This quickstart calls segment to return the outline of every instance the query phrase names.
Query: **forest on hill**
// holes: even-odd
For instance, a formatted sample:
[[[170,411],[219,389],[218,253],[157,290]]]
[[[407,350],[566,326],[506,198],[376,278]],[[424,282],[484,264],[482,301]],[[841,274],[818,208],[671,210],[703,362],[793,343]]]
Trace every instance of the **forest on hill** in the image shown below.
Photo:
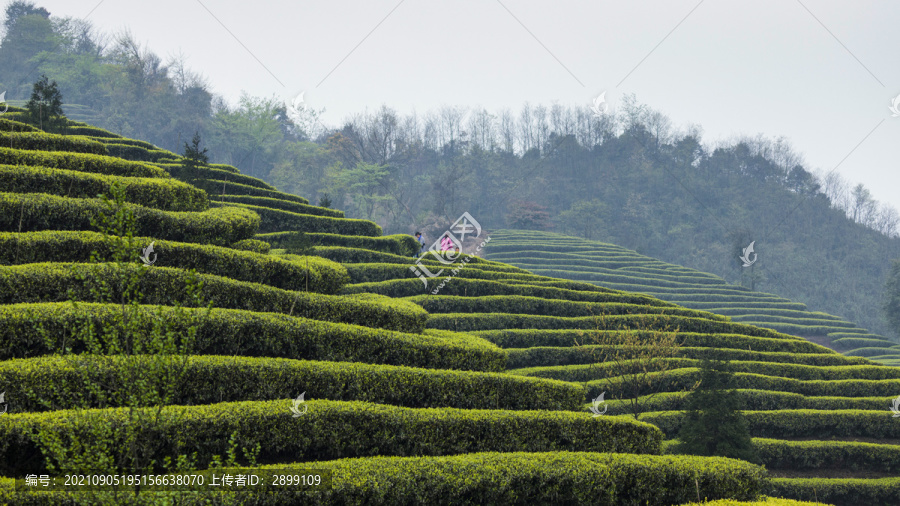
[[[322,113],[302,104],[288,105],[277,99],[246,96],[235,106],[216,96],[201,75],[189,69],[182,55],[165,61],[125,32],[110,37],[81,20],[59,18],[30,2],[13,2],[7,7],[0,50],[0,85],[9,100],[26,100],[32,83],[43,73],[59,83],[68,115],[180,153],[182,144],[198,131],[213,162],[230,164],[283,190],[346,210],[348,217],[376,220],[387,233],[440,232],[439,225],[467,210],[486,227],[550,230],[621,245],[653,257],[719,275],[730,282],[793,299],[854,322],[882,335],[897,336],[886,324],[881,311],[891,258],[900,257],[897,210],[876,202],[865,187],[848,182],[830,168],[818,171],[805,165],[801,155],[783,138],[749,137],[713,144],[703,138],[700,127],[677,128],[671,119],[628,96],[613,114],[581,106],[526,104],[516,111],[449,106],[424,113],[401,114],[385,105],[329,127],[318,121]],[[753,241],[759,261],[745,269],[738,256]]]

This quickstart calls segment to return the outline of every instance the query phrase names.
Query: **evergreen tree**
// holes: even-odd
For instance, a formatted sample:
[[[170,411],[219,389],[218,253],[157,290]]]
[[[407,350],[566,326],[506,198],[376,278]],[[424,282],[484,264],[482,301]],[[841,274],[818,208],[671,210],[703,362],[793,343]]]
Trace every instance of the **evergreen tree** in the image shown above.
[[[195,133],[190,144],[184,142],[184,150],[181,162],[183,169],[181,178],[189,182],[199,179],[200,175],[199,168],[207,165],[209,159],[207,154],[208,148],[200,149],[201,137],[198,131]]]
[[[26,106],[30,122],[42,129],[49,132],[61,132],[65,126],[66,122],[62,107],[62,96],[56,81],[50,81],[46,75],[42,75],[40,79],[34,83],[31,97]]]
[[[740,394],[733,388],[734,376],[728,362],[704,360],[701,365],[701,378],[698,387],[688,395],[685,420],[679,433],[680,444],[677,452],[703,456],[719,456],[740,459],[752,462],[759,462],[758,456],[752,444],[747,421],[740,411],[742,404]]]

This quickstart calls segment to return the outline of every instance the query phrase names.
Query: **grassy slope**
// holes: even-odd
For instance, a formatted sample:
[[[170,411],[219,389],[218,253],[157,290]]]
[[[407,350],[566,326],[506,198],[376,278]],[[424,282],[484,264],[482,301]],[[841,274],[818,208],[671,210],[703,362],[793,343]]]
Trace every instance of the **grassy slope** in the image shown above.
[[[487,257],[527,269],[534,273],[593,283],[606,287],[644,293],[688,307],[730,316],[732,321],[765,327],[808,338],[850,355],[863,356],[891,365],[900,365],[900,346],[884,337],[873,334],[837,316],[808,310],[805,305],[770,294],[752,291],[740,286],[730,285],[717,276],[657,260],[616,245],[545,232],[502,230],[494,233],[487,249]]]
[[[478,336],[441,330],[450,320],[438,316],[423,334],[398,334],[378,329],[246,311],[224,310],[216,321],[226,326],[206,329],[210,350],[225,349],[224,357],[196,356],[196,378],[203,390],[191,389],[199,405],[182,408],[189,423],[171,434],[168,427],[152,428],[155,438],[186,437],[187,451],[222,454],[229,434],[237,427],[248,444],[261,443],[261,464],[280,462],[302,463],[341,456],[354,458],[318,464],[335,470],[335,492],[308,497],[324,504],[345,498],[372,503],[411,500],[509,502],[530,494],[531,502],[603,502],[597,493],[607,494],[609,503],[681,503],[697,497],[746,499],[761,487],[759,471],[728,460],[601,456],[591,451],[658,453],[660,433],[651,426],[620,415],[593,419],[587,410],[574,411],[603,381],[601,376],[584,383],[540,378],[541,367],[578,365],[570,337],[577,334],[567,322],[582,319],[578,312],[618,308],[617,325],[665,325],[666,311],[685,312],[660,300],[534,275],[494,262],[472,261],[444,290],[469,301],[439,296],[428,302],[431,311],[491,307],[493,295],[528,295],[508,298],[505,321],[518,321],[520,330],[512,332],[493,324],[497,314],[477,313],[466,315],[484,329]],[[795,385],[801,372],[827,384],[848,380],[861,390],[900,380],[845,379],[853,368],[873,364],[865,359],[846,357],[788,335],[720,321],[719,317],[699,313],[686,317],[698,328],[716,328],[712,334],[696,333],[684,359],[746,349],[733,343],[750,343],[754,349],[733,357],[750,370],[755,385]],[[409,238],[357,236],[318,232],[310,235],[322,256],[342,263],[354,284],[343,286],[344,293],[372,292],[405,297],[427,293],[409,271]],[[0,430],[19,434],[32,423],[61,424],[68,415],[62,408],[37,414],[21,409],[28,386],[37,391],[48,377],[66,378],[67,368],[36,356],[2,363],[0,383],[16,377],[21,394],[6,396],[10,413],[0,418]],[[845,439],[863,438],[880,449],[899,436],[874,432],[868,419],[882,414],[871,410],[882,398],[844,416]],[[26,439],[4,438],[4,449],[24,458],[6,461],[20,466],[41,464]],[[217,389],[231,389],[239,381],[242,385],[240,417],[218,415],[233,409],[229,403],[214,402]],[[174,162],[173,156],[133,142],[137,150],[119,150],[140,160],[164,159],[160,166]],[[6,306],[5,335],[22,336],[29,319],[15,318],[20,306]],[[806,395],[793,394],[791,408],[806,407],[817,412],[818,384],[806,385]],[[292,418],[289,401],[304,388],[310,400],[308,418]],[[649,418],[669,428],[678,408],[678,394]],[[532,330],[528,314],[562,318],[553,330]],[[0,481],[0,501],[26,501],[27,495],[9,495],[9,480]],[[85,134],[126,146],[127,140],[82,126]],[[782,418],[777,402],[753,407]],[[303,258],[274,252],[271,256],[302,265]],[[15,350],[43,345],[17,338]],[[791,496],[790,481],[779,483],[781,495]],[[810,431],[828,422],[811,415]],[[777,448],[779,439],[766,432],[768,448]],[[220,496],[222,504],[242,500],[239,495]],[[259,196],[261,189],[246,184],[246,195]],[[96,411],[97,415],[115,419],[114,410]],[[229,333],[229,321],[243,326],[241,331]],[[285,207],[299,208],[295,197],[285,200]],[[560,378],[577,372],[561,369],[553,373]],[[792,446],[793,453],[823,451]],[[393,305],[362,295],[371,304]],[[508,364],[520,370],[497,373]],[[266,198],[277,198],[279,193],[266,189]],[[872,480],[856,488],[881,486]],[[304,344],[282,337],[295,334]],[[682,364],[688,376],[694,362]],[[78,503],[77,496],[57,500]],[[306,430],[317,437],[299,437]],[[352,365],[346,361],[380,365]],[[273,359],[291,359],[282,365]],[[562,450],[575,453],[539,453]],[[11,440],[22,446],[10,449]]]

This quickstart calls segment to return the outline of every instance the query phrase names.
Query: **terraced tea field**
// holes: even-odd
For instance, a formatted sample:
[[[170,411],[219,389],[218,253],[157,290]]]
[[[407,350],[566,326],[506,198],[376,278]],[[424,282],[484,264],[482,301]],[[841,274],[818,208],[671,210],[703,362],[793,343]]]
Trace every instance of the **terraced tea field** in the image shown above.
[[[766,495],[843,504],[885,504],[900,499],[900,419],[891,418],[890,400],[900,394],[900,369],[841,354],[807,340],[641,294],[535,274],[511,265],[477,258],[426,257],[419,264],[443,275],[424,283],[413,271],[414,238],[383,235],[378,225],[318,207],[222,164],[185,172],[178,155],[74,121],[64,136],[41,133],[22,122],[22,111],[13,108],[0,119],[0,358],[0,389],[6,411],[0,418],[0,502],[12,504],[632,504],[680,504],[707,499],[753,500]],[[142,461],[141,472],[208,469],[223,463],[257,469],[318,470],[330,478],[329,486],[313,490],[124,492],[18,491],[13,478],[70,471],[127,470]],[[682,418],[686,390],[696,383],[700,358],[728,359],[735,366],[756,446],[766,467],[732,459],[668,454]],[[680,346],[669,371],[651,371],[647,390],[661,390],[637,421],[626,413],[629,400],[597,353],[636,333],[647,339],[675,333]],[[122,324],[122,313],[152,329],[169,328],[162,350],[192,341],[189,355],[169,355],[131,346],[99,354],[97,336],[83,329],[108,329]],[[98,225],[110,211],[133,215],[141,250],[126,259],[111,256],[123,239],[98,232]],[[123,186],[126,204],[111,205],[95,197]],[[608,413],[594,417],[587,406],[604,391]],[[142,273],[133,290],[114,284],[133,272]],[[134,391],[167,392],[162,398],[133,397]],[[294,254],[306,237],[315,245],[313,251]],[[607,345],[584,344],[586,336],[603,336]],[[435,296],[432,292],[450,271],[454,275]],[[111,292],[90,289],[105,280]],[[141,342],[143,330],[128,335]],[[152,262],[145,247],[153,242]]]
[[[729,316],[732,321],[763,327],[798,336],[803,336],[850,356],[858,356],[889,365],[900,365],[900,344],[861,328],[837,316],[810,310],[803,304],[771,294],[753,291],[741,286],[729,284],[723,279],[715,275],[664,262],[615,245],[547,232],[511,230],[500,230],[492,234],[492,240],[486,251],[485,257],[518,266],[537,274],[585,282],[620,290],[643,293],[683,306]]]

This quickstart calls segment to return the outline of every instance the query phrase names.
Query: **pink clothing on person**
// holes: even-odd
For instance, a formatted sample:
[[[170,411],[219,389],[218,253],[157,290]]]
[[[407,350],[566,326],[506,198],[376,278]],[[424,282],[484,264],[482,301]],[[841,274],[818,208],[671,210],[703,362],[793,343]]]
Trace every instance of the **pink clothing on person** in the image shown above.
[[[453,247],[453,243],[449,236],[445,236],[445,237],[441,239],[441,251],[448,251]]]

